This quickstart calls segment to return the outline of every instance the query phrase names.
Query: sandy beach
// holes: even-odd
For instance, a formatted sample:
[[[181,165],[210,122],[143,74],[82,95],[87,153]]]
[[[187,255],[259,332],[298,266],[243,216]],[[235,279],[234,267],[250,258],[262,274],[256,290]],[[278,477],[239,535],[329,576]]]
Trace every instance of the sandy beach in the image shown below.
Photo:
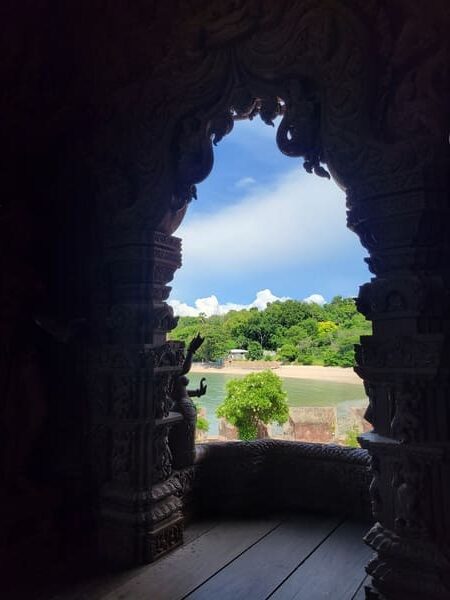
[[[361,384],[362,380],[358,376],[351,368],[317,366],[295,365],[285,365],[270,369],[283,378],[290,378],[307,379],[329,381],[347,383]],[[260,370],[253,368],[245,368],[245,366],[225,366],[221,368],[207,367],[195,362],[190,371],[194,373],[215,373],[235,375],[245,375]]]

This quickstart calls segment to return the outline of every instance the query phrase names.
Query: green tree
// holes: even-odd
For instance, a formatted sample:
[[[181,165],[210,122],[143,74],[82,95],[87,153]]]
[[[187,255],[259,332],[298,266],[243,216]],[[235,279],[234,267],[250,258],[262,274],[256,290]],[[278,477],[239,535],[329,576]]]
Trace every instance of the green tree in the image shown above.
[[[287,329],[284,333],[284,338],[288,341],[297,346],[302,340],[304,340],[309,337],[308,330],[304,327],[303,322],[300,324],[294,325]]]
[[[321,321],[317,323],[318,334],[317,335],[318,341],[320,345],[325,345],[330,344],[334,336],[338,329],[338,326],[332,321]]]
[[[288,420],[288,414],[287,395],[282,386],[282,379],[271,371],[264,371],[250,374],[241,379],[230,380],[227,384],[227,394],[223,402],[217,409],[216,413],[218,417],[223,417],[237,427],[240,440],[252,440],[257,438],[259,425],[277,422],[280,426]]]
[[[252,309],[248,320],[242,324],[241,332],[244,337],[244,341],[243,346],[247,348],[250,341],[257,341],[264,349],[275,349],[273,346],[273,337],[276,332],[276,324],[270,319],[270,315],[266,314],[266,311],[259,311],[256,309]]]
[[[315,304],[302,302],[294,300],[288,300],[284,302],[278,301],[268,305],[264,312],[270,321],[287,329],[295,325],[297,325],[308,318],[312,318],[317,321],[320,320],[324,320],[323,315],[323,308]]]
[[[318,321],[310,317],[310,318],[305,319],[302,323],[303,328],[307,331],[308,336],[313,337],[311,338],[316,338],[318,334]]]
[[[343,327],[351,327],[353,317],[359,314],[356,308],[355,302],[353,298],[344,298],[341,296],[335,296],[332,301],[324,306],[324,310],[326,315],[324,320],[330,320]]]
[[[247,323],[252,316],[252,311],[244,310],[246,309],[238,311],[234,310],[224,315],[223,325],[229,338],[233,340],[234,346],[236,348],[247,348],[248,340],[245,334]]]
[[[252,361],[256,360],[260,360],[263,359],[263,349],[260,343],[255,341],[249,342],[247,358]]]
[[[178,321],[177,327],[169,333],[169,339],[173,340],[182,341],[187,344],[200,332],[202,333],[204,327],[204,323],[200,317],[180,317]]]
[[[223,319],[219,316],[211,316],[205,323],[201,333],[205,340],[196,355],[199,360],[216,361],[224,358],[233,346],[233,342],[227,335],[223,327]]]

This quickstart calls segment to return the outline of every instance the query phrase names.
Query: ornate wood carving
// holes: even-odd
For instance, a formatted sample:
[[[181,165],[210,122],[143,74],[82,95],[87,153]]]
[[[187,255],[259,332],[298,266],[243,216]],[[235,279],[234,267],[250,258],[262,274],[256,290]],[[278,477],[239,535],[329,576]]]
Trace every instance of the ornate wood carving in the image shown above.
[[[449,75],[444,65],[449,48],[444,25],[426,7],[405,8],[402,2],[304,2],[239,0],[233,3],[186,2],[178,4],[171,17],[175,34],[168,50],[139,88],[114,100],[115,118],[97,129],[92,162],[106,255],[99,265],[99,281],[112,282],[114,301],[98,296],[99,315],[107,314],[108,334],[97,331],[111,353],[111,338],[122,344],[114,350],[118,361],[137,365],[147,331],[162,348],[143,355],[152,372],[147,381],[160,400],[151,402],[154,419],[167,420],[176,361],[165,349],[164,332],[174,324],[173,316],[163,303],[169,291],[164,285],[173,275],[173,237],[151,237],[152,259],[145,256],[149,231],[159,230],[166,236],[176,229],[196,191],[195,186],[212,171],[214,145],[231,132],[235,118],[261,118],[269,127],[276,115],[281,115],[276,142],[283,153],[302,160],[305,169],[319,176],[333,176],[347,192],[348,224],[368,250],[373,279],[361,288],[358,307],[374,322],[374,335],[361,340],[357,370],[364,380],[371,400],[367,415],[376,433],[363,435],[362,442],[372,455],[371,505],[380,525],[375,545],[370,534],[367,539],[378,553],[379,564],[368,567],[373,579],[371,596],[389,599],[410,598],[411,582],[418,581],[418,562],[412,559],[412,548],[425,536],[437,553],[450,541],[450,528],[437,526],[442,514],[446,462],[438,449],[449,442],[448,413],[445,400],[449,374],[447,328],[449,305],[449,154],[446,134],[450,121]],[[153,455],[147,469],[162,484],[171,471],[167,440],[168,424],[150,434]],[[440,575],[430,575],[425,585],[430,598],[445,598],[436,580],[448,580],[447,567],[441,562]],[[422,523],[415,498],[426,492],[426,502],[433,508]],[[383,553],[382,537],[397,536],[396,554]],[[153,298],[151,315],[135,301]],[[421,555],[421,565],[431,569],[431,562]],[[431,471],[423,480],[424,465],[432,464]],[[144,481],[144,460],[137,469]]]
[[[168,441],[170,429],[182,416],[171,412],[173,385],[181,370],[184,358],[183,343],[166,341],[166,332],[176,325],[172,310],[164,301],[170,290],[166,285],[180,263],[180,241],[158,232],[149,232],[146,241],[132,246],[110,246],[98,269],[106,275],[93,280],[92,312],[94,316],[87,367],[88,373],[92,425],[90,437],[94,463],[105,466],[96,472],[101,514],[100,545],[103,553],[112,561],[129,565],[153,560],[163,552],[180,543],[182,539],[181,505],[173,487],[160,488],[172,474],[172,456]]]
[[[370,489],[374,513],[383,525],[386,537],[392,532],[411,546],[420,538],[433,539],[436,550],[450,539],[450,531],[436,535],[438,525],[431,516],[421,517],[421,497],[434,515],[445,492],[432,480],[447,469],[432,444],[449,442],[445,424],[435,428],[438,411],[447,423],[447,408],[436,406],[439,386],[448,376],[447,338],[443,333],[449,308],[448,264],[449,154],[445,133],[449,124],[449,110],[442,100],[449,97],[449,79],[443,63],[448,52],[448,42],[435,42],[438,26],[419,10],[395,23],[396,8],[387,9],[377,2],[350,7],[343,2],[331,10],[326,4],[291,4],[264,6],[265,26],[261,27],[261,12],[247,12],[253,4],[242,2],[225,14],[215,13],[214,27],[203,12],[202,35],[189,37],[181,71],[172,70],[177,60],[173,53],[161,67],[161,83],[166,85],[167,100],[183,97],[183,104],[175,114],[173,134],[172,210],[181,208],[195,193],[195,184],[207,176],[213,165],[213,145],[231,131],[233,118],[260,116],[268,125],[278,113],[283,115],[276,137],[280,150],[290,156],[303,158],[305,169],[326,177],[328,170],[346,188],[348,200],[348,222],[370,253],[369,264],[376,277],[362,288],[359,302],[361,310],[374,321],[374,335],[363,339],[358,354],[358,370],[370,390],[369,418],[377,434],[363,436],[363,443],[372,454],[373,482]],[[404,544],[395,556],[385,556],[377,545],[384,567],[368,569],[373,578],[372,595],[387,598],[409,597],[419,569]],[[445,598],[444,588],[437,583],[439,577],[449,579],[446,565],[440,576],[421,583],[431,598]],[[429,455],[413,449],[413,459],[404,448],[415,447],[430,446],[434,462],[432,479],[423,478]],[[409,41],[414,30],[421,41],[412,61]],[[420,31],[416,30],[419,15],[425,19]],[[172,79],[162,76],[170,63]],[[422,555],[422,564],[432,565]]]
[[[175,380],[172,390],[172,409],[182,415],[182,421],[175,425],[170,432],[170,444],[173,454],[173,464],[176,469],[185,469],[190,467],[194,464],[195,456],[195,439],[197,415],[197,410],[191,398],[203,396],[206,392],[205,378],[202,378],[199,389],[193,390],[188,390],[189,379],[186,376],[191,368],[194,354],[202,344],[204,340],[199,334],[192,339],[187,349],[180,374]]]
[[[233,118],[261,118],[269,125],[277,113],[282,115],[276,138],[282,152],[302,160],[306,169],[320,176],[332,175],[347,191],[348,224],[368,250],[373,279],[361,288],[359,307],[373,322],[373,336],[361,339],[357,369],[369,390],[370,404],[367,415],[375,430],[361,438],[373,458],[372,502],[379,524],[366,538],[378,555],[368,568],[373,580],[367,597],[390,600],[417,596],[438,600],[448,597],[449,566],[444,559],[450,542],[450,525],[442,507],[448,506],[449,380],[449,162],[450,87],[448,66],[450,13],[444,0],[431,3],[329,0],[216,0],[165,1],[120,5],[90,3],[84,29],[73,26],[86,12],[69,8],[51,14],[55,33],[50,39],[37,27],[13,23],[7,30],[20,32],[24,51],[4,47],[5,65],[1,67],[18,99],[1,99],[14,115],[5,131],[5,165],[17,162],[5,187],[12,192],[31,171],[33,184],[46,178],[36,174],[43,163],[64,165],[57,184],[50,174],[45,190],[63,189],[52,196],[55,206],[64,206],[80,171],[85,184],[62,217],[61,241],[73,246],[60,273],[54,299],[62,314],[86,318],[86,339],[72,369],[71,384],[84,372],[90,411],[90,434],[98,468],[105,547],[118,552],[125,563],[147,560],[180,540],[176,502],[154,488],[165,484],[169,466],[166,438],[169,430],[171,385],[181,366],[182,348],[166,343],[164,334],[176,323],[165,301],[170,291],[167,284],[180,264],[180,241],[172,237],[195,191],[195,184],[207,177],[213,165],[213,146],[232,130]],[[34,350],[30,303],[40,303],[47,260],[37,270],[30,254],[37,243],[22,243],[2,307],[4,337],[1,366],[6,381],[37,365],[18,352],[8,359],[12,320],[18,325],[17,347]],[[29,200],[12,209],[8,197],[1,208],[6,240],[14,222],[30,224],[34,216]],[[165,541],[153,543],[148,524],[157,512],[167,520],[158,531]],[[427,515],[418,518],[418,489],[426,499]],[[63,376],[72,356],[64,349],[63,367],[55,360]],[[86,315],[73,315],[68,308],[87,304]],[[14,409],[14,397],[8,392],[5,414]],[[27,140],[33,160],[23,157],[23,139]],[[39,198],[39,211],[46,214],[48,199]],[[59,220],[51,221],[41,231],[59,228]],[[20,187],[30,196],[41,186]],[[76,283],[68,285],[66,272],[74,273]],[[57,158],[53,147],[68,146]],[[79,45],[97,52],[75,52]],[[72,178],[63,179],[74,163]],[[42,117],[33,126],[33,114]]]

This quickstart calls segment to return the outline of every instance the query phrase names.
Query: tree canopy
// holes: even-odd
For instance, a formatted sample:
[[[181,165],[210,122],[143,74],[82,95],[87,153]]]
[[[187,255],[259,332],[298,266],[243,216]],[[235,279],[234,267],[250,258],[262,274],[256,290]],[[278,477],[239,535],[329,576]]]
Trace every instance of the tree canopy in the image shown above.
[[[248,350],[248,359],[253,360],[263,358],[265,352],[276,352],[276,358],[286,363],[315,364],[333,366],[351,367],[354,363],[354,345],[358,343],[361,335],[371,334],[371,324],[357,311],[354,299],[336,296],[332,301],[322,306],[295,300],[279,301],[269,304],[263,312],[256,309],[232,311],[220,316],[181,317],[177,326],[171,333],[170,338],[183,341],[187,343],[199,332],[206,340],[196,355],[196,360],[217,361],[226,357],[231,348],[242,348]]]
[[[275,422],[281,425],[287,421],[288,415],[287,395],[282,386],[282,379],[271,371],[263,371],[250,374],[241,379],[234,379],[227,382],[227,393],[225,399],[217,409],[217,416],[225,418],[238,429],[239,439],[244,440],[252,440],[258,438],[258,427],[262,424],[267,424]]]

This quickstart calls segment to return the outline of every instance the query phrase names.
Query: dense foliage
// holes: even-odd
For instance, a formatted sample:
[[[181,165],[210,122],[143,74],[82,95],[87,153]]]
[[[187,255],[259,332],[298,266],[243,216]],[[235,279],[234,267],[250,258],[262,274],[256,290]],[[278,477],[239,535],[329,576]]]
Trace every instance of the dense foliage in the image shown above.
[[[253,440],[258,438],[258,429],[261,424],[267,425],[272,422],[277,422],[280,426],[288,420],[288,413],[287,395],[282,386],[282,379],[270,370],[250,374],[241,379],[234,379],[227,382],[227,393],[225,399],[216,411],[218,417],[223,417],[237,428],[240,440]]]
[[[331,302],[321,306],[296,300],[278,301],[268,305],[264,312],[256,309],[233,311],[221,316],[180,317],[177,328],[171,332],[171,339],[181,340],[187,343],[199,332],[206,340],[196,354],[196,360],[217,361],[226,357],[231,348],[242,348],[248,350],[248,360],[257,360],[264,357],[268,354],[284,362],[349,367],[354,365],[354,344],[358,344],[360,336],[370,334],[371,330],[370,323],[357,310],[353,299],[337,296]]]

